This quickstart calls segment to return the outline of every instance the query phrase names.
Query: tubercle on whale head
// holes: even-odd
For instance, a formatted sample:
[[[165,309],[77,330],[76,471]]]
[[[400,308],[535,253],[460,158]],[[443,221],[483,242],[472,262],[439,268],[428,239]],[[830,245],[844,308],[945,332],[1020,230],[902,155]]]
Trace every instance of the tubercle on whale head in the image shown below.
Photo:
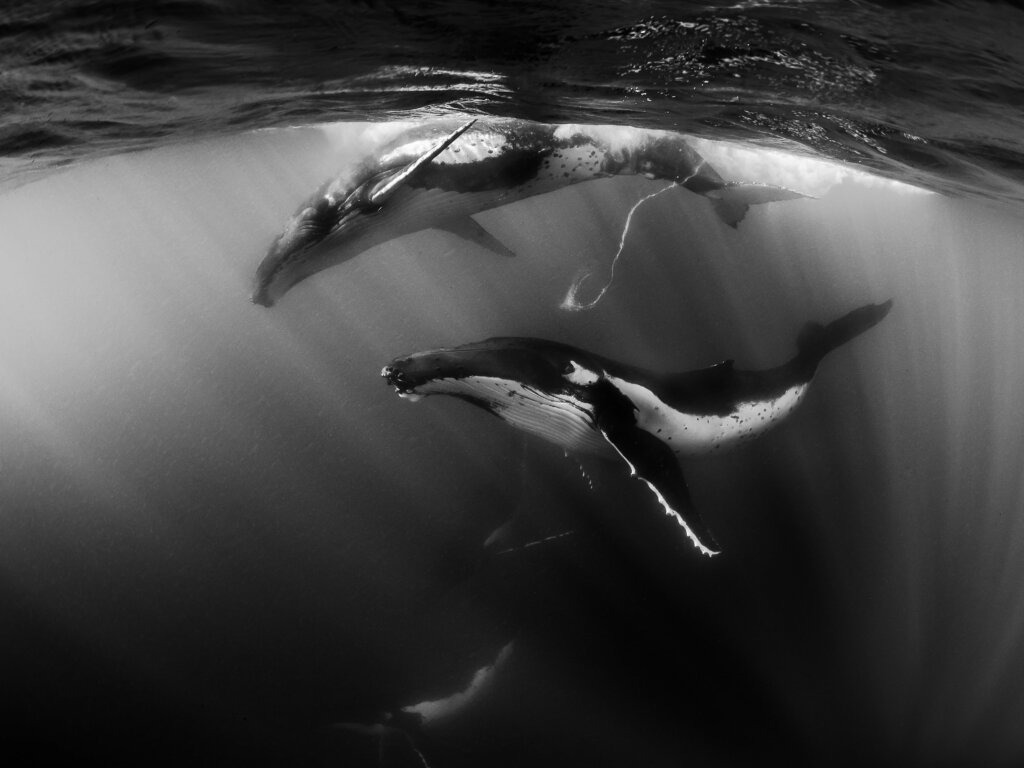
[[[430,383],[444,379],[457,379],[466,375],[466,370],[457,359],[451,359],[446,355],[447,350],[439,350],[418,353],[402,357],[396,358],[382,368],[381,375],[389,386],[393,386],[400,397],[414,401],[423,395],[418,389]]]
[[[381,370],[381,376],[389,386],[393,386],[398,394],[403,397],[407,397],[415,395],[414,389],[416,385],[410,378],[406,376],[400,366],[394,365],[386,365]]]

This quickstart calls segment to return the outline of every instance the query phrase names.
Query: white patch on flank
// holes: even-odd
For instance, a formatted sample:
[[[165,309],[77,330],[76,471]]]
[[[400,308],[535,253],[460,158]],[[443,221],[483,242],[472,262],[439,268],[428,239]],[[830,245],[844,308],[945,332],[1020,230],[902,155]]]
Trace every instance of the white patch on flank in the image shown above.
[[[462,378],[445,378],[432,380],[418,387],[416,393],[421,395],[442,394],[469,397],[488,406],[499,416],[513,426],[541,437],[566,449],[608,456],[607,443],[595,432],[592,407],[565,394],[553,394],[526,386],[520,382],[494,377],[471,376]]]
[[[683,529],[687,537],[691,542],[702,554],[710,557],[719,554],[719,551],[712,550],[703,544],[692,531],[681,514],[672,508],[656,486],[646,479],[640,477],[655,495],[665,512],[677,522]],[[609,443],[630,468],[631,476],[638,477],[635,467],[609,440]]]
[[[442,699],[427,701],[403,707],[401,711],[420,715],[424,726],[428,727],[436,721],[445,717],[453,715],[470,703],[487,688],[492,681],[496,673],[507,661],[512,651],[514,641],[510,641],[501,649],[493,663],[476,670],[468,686],[463,690]]]
[[[571,383],[583,386],[592,384],[598,381],[599,375],[595,372],[581,366],[574,361],[570,361],[571,368],[563,377]]]
[[[740,403],[733,413],[725,415],[696,415],[678,411],[667,405],[647,388],[609,375],[608,379],[637,406],[637,426],[666,442],[678,456],[701,456],[716,452],[761,435],[790,415],[803,399],[808,383],[792,386],[775,399]]]

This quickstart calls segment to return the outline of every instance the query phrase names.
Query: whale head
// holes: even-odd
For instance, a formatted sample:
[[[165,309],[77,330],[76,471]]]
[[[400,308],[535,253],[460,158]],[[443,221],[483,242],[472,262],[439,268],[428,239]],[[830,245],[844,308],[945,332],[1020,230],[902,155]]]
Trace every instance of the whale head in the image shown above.
[[[554,342],[525,338],[495,338],[454,348],[427,351],[397,358],[383,368],[381,374],[403,399],[416,401],[427,395],[448,395],[488,411],[514,427],[538,436],[565,449],[614,459],[615,455],[599,432],[595,430],[594,410],[602,385],[606,386],[598,358],[583,351]]]
[[[414,156],[374,158],[328,182],[301,206],[272,244],[258,267],[251,299],[256,304],[271,308],[293,285],[330,266],[341,263],[394,236],[381,226],[377,217],[406,183],[476,122],[471,120]]]
[[[589,360],[580,359],[586,354],[555,342],[524,338],[493,338],[456,347],[425,351],[396,358],[382,369],[381,376],[402,397],[414,400],[426,394],[454,394],[469,395],[473,390],[494,388],[496,382],[507,382],[517,388],[528,388],[533,391],[556,394],[575,392],[597,381],[598,376]]]
[[[294,285],[317,272],[353,257],[369,246],[364,238],[372,229],[372,220],[382,210],[383,202],[379,198],[379,189],[388,182],[393,173],[362,169],[355,174],[331,181],[303,204],[287,223],[280,235],[274,240],[257,269],[252,302],[270,308]]]

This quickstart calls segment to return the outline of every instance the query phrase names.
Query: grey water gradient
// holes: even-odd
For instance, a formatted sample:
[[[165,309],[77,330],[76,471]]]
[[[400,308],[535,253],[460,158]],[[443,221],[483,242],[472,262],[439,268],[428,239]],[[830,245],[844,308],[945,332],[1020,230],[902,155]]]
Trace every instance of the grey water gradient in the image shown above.
[[[565,313],[558,306],[579,267],[610,268],[627,212],[649,189],[641,178],[589,185],[491,211],[480,220],[520,256],[499,260],[434,231],[404,239],[305,283],[270,312],[247,301],[254,262],[301,199],[363,134],[337,144],[310,130],[251,134],[93,161],[0,196],[4,273],[0,286],[0,666],[7,764],[65,763],[91,758],[132,765],[352,765],[407,764],[398,747],[332,730],[333,725],[456,691],[515,634],[517,651],[483,703],[423,748],[433,765],[730,765],[784,757],[790,764],[1013,765],[1023,758],[1024,564],[1019,384],[1024,378],[1024,227],[1002,207],[845,182],[819,198],[758,207],[736,231],[720,225],[705,201],[679,189],[638,208],[610,290],[589,313]],[[534,335],[561,340],[654,369],[689,369],[732,357],[748,369],[774,365],[791,356],[801,324],[892,297],[895,308],[882,325],[826,359],[801,410],[777,431],[733,454],[685,465],[692,493],[727,553],[710,564],[696,557],[642,486],[613,466],[587,466],[594,491],[558,450],[528,441],[522,454],[501,422],[456,402],[402,403],[379,382],[379,367],[396,354],[496,335]],[[486,537],[517,510],[533,540],[573,528],[575,535],[516,557],[478,561]]]

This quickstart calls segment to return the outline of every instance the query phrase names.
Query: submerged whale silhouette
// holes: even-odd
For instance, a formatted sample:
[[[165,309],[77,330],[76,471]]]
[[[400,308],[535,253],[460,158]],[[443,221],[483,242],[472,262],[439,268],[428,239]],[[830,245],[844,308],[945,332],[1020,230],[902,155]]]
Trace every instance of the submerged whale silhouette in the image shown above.
[[[823,357],[880,322],[891,309],[892,301],[865,305],[824,326],[809,322],[797,338],[798,354],[779,367],[760,371],[735,370],[731,359],[705,369],[662,375],[560,343],[534,338],[498,338],[396,358],[380,372],[403,398],[415,400],[425,395],[451,395],[481,407],[510,424],[570,450],[586,452],[624,461],[633,475],[645,481],[667,513],[674,517],[701,554],[712,555],[718,551],[710,532],[692,503],[677,457],[708,455],[758,436],[790,416],[802,400]]]
[[[404,706],[393,711],[384,712],[370,722],[342,722],[334,724],[336,729],[381,739],[396,738],[413,750],[423,765],[430,768],[421,743],[432,729],[474,706],[494,684],[495,677],[506,667],[513,652],[515,641],[511,640],[500,649],[492,662],[476,670],[465,687],[438,698]]]
[[[751,204],[805,197],[799,193],[775,186],[727,183],[679,133],[610,126],[558,126],[519,120],[473,121],[457,126],[450,121],[430,122],[406,130],[378,152],[326,182],[291,218],[258,267],[251,301],[269,308],[297,283],[320,271],[353,258],[369,248],[401,236],[428,229],[445,230],[502,255],[512,252],[471,217],[475,213],[586,181],[624,175],[639,175],[655,180],[669,181],[710,199],[721,219],[735,227]]]

